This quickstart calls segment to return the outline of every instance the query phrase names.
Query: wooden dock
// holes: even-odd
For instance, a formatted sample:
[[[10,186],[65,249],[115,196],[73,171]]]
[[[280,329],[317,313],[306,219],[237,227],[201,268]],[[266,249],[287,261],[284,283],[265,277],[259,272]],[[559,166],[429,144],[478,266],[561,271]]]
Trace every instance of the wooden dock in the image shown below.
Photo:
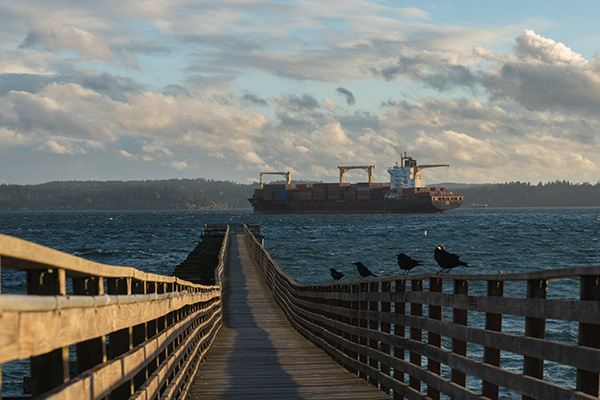
[[[280,269],[262,244],[260,229],[243,225],[244,234],[232,233],[229,226],[206,230],[206,235],[222,237],[209,285],[190,282],[202,267],[194,252],[185,260],[186,277],[155,275],[131,268],[100,264],[0,234],[0,271],[10,269],[27,281],[27,294],[0,293],[0,371],[9,377],[13,362],[29,360],[31,380],[30,398],[49,400],[192,399],[386,399],[543,399],[598,400],[600,396],[600,266],[549,269],[511,274],[461,274],[457,273],[408,275],[300,286]],[[564,337],[548,334],[546,325],[561,326],[571,334]],[[0,378],[0,400],[11,398],[3,393]],[[579,293],[562,290],[566,287],[579,288]],[[514,323],[507,330],[504,321]]]
[[[223,313],[223,326],[208,355],[205,363],[200,366],[195,382],[192,386],[188,399],[282,399],[390,399],[387,395],[346,370],[293,329],[283,313],[274,300],[272,293],[265,282],[261,272],[250,254],[242,234],[233,234],[231,242],[229,267],[226,271]]]

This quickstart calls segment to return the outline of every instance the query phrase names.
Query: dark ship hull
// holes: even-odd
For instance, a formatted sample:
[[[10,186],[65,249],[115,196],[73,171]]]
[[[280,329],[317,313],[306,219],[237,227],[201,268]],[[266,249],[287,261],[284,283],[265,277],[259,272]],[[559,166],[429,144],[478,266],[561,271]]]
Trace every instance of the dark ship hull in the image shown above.
[[[265,185],[263,189],[256,189],[253,197],[248,199],[254,208],[254,213],[261,214],[372,214],[397,213],[430,213],[443,212],[460,207],[464,198],[447,191],[443,188],[417,188],[403,189],[401,193],[391,193],[389,185],[372,184],[326,184],[304,185]]]
[[[297,203],[285,201],[279,201],[259,199],[249,199],[254,209],[254,213],[261,214],[373,214],[396,213],[430,213],[443,212],[460,207],[462,204],[462,200],[427,201],[427,199],[419,200],[404,200],[400,199],[388,200],[353,202],[347,202],[342,200],[304,203]]]

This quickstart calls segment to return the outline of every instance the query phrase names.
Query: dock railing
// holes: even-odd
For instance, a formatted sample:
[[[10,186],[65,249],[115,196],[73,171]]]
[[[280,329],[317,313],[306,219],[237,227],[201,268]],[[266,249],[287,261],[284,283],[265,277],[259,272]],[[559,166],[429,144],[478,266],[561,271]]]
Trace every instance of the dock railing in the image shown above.
[[[503,398],[572,399],[597,399],[599,395],[600,349],[600,266],[549,270],[512,274],[426,274],[317,285],[300,285],[281,271],[277,264],[250,232],[246,231],[247,241],[276,299],[296,329],[347,369],[365,379],[394,398],[427,399],[453,398],[458,399]],[[570,285],[579,283],[580,293],[577,299],[564,299],[561,292],[548,296],[548,286],[564,288],[567,279]],[[546,338],[546,324],[562,326],[573,339]],[[512,324],[503,329],[503,320]]]
[[[2,270],[10,269],[23,271],[27,281],[27,294],[0,294],[0,365],[18,360],[29,360],[31,379],[31,396],[41,399],[124,399],[177,398],[188,390],[200,362],[208,350],[222,323],[222,284],[223,266],[229,243],[229,232],[226,228],[219,256],[219,264],[215,271],[216,284],[210,287],[194,284],[175,277],[142,272],[134,268],[111,266],[90,261],[9,236],[0,235],[0,266]]]

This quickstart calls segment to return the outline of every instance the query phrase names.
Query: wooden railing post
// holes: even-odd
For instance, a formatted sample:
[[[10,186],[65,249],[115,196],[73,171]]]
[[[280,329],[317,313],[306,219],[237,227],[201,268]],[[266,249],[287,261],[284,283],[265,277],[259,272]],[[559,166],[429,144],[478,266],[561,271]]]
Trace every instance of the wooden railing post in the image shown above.
[[[406,280],[395,280],[395,288],[396,298],[403,298],[406,291]],[[396,301],[394,304],[394,313],[400,315],[406,315],[406,303],[403,301]],[[406,330],[405,325],[394,324],[394,336],[405,338],[406,334]],[[395,358],[401,360],[405,360],[405,349],[400,347],[393,347],[393,353]],[[405,376],[404,372],[395,369],[393,373],[393,378],[403,383],[405,382]],[[404,398],[403,394],[396,391],[393,394],[394,399],[402,399]]]
[[[371,282],[369,285],[369,297],[373,297],[373,293],[376,296],[379,292],[379,282]],[[379,302],[371,299],[369,302],[369,310],[372,314],[374,313],[377,315],[379,311]],[[379,321],[376,319],[369,319],[369,329],[373,331],[379,331]],[[377,371],[379,368],[379,364],[378,360],[373,358],[369,357],[369,366]],[[378,350],[379,341],[375,339],[369,339],[368,345],[371,349]],[[375,386],[378,386],[378,382],[377,378],[373,376],[369,376],[369,383]]]
[[[525,317],[525,336],[542,339],[545,338],[545,319],[536,317]],[[529,356],[524,356],[523,371],[523,375],[531,376],[539,379],[543,379],[543,359]],[[547,280],[527,280],[527,298],[532,299],[545,299],[547,296]],[[530,396],[522,395],[523,400],[532,400]]]
[[[102,336],[97,338],[92,339],[76,344],[78,374],[81,373],[101,363],[106,362],[107,358],[106,343],[106,337]],[[77,295],[88,295],[92,296],[104,294],[103,277],[91,277],[89,278],[75,278],[72,280],[73,284],[73,292]]]
[[[354,317],[354,316],[358,310],[358,302],[353,300],[347,302],[347,308],[352,310],[352,317],[347,317],[346,323],[351,326],[358,326],[358,319]],[[350,294],[352,299],[354,299],[354,294],[358,289],[357,285],[345,285],[344,288],[346,293]],[[358,355],[355,351],[347,349],[343,352],[345,352],[347,356],[353,360],[357,359]],[[358,336],[350,334],[346,337],[353,343],[358,343]],[[355,368],[350,366],[347,366],[348,371],[353,372],[351,373],[356,374],[357,372]]]
[[[468,325],[468,310],[453,308],[453,323],[460,325]],[[452,339],[452,352],[466,357],[467,351],[467,342],[463,340]],[[466,280],[454,280],[454,295],[468,295],[469,282]],[[463,372],[452,368],[451,375],[451,381],[461,386],[466,386],[466,374]]]
[[[578,369],[577,372],[577,390],[596,397],[600,397],[600,390],[599,373]],[[581,300],[590,301],[600,301],[600,276],[593,276],[587,275],[580,278],[580,296]],[[600,324],[579,323],[579,345],[596,348],[600,348],[599,337],[600,339]]]
[[[381,313],[385,313],[389,314],[391,310],[391,304],[389,301],[381,302]],[[391,281],[381,282],[381,293],[389,293],[391,290]],[[381,322],[381,331],[385,333],[389,334],[391,330],[391,324],[387,322]],[[390,355],[390,344],[382,342],[380,346],[380,351],[386,354]],[[388,364],[382,363],[380,367],[381,372],[389,376],[390,374],[390,367]],[[380,390],[384,391],[385,393],[390,394],[390,388],[382,384],[381,384]]]
[[[2,365],[0,362],[0,400],[2,399]],[[1,296],[2,278],[2,257],[0,254],[0,294]]]
[[[367,283],[360,283],[360,297],[364,299],[360,301],[359,308],[363,316],[359,320],[359,327],[363,329],[368,328],[368,320],[364,318],[364,314],[362,311],[368,311],[368,299],[367,301],[369,284]],[[368,365],[368,359],[367,355],[362,352],[359,355],[359,362],[364,365]],[[363,336],[359,336],[359,344],[362,346],[368,346],[368,339]],[[368,379],[368,376],[361,372],[359,372],[359,376],[364,379]]]
[[[359,327],[359,319],[355,316],[358,314],[360,307],[360,303],[357,299],[360,293],[360,285],[354,284],[349,287],[352,295],[351,307],[353,316],[350,320],[350,325],[354,327]],[[358,353],[353,351],[348,351],[346,354],[354,360],[358,360]],[[358,344],[359,342],[359,335],[351,335],[350,338],[351,342]],[[353,368],[349,368],[349,371],[355,373],[359,372]]]
[[[108,355],[111,360],[130,350],[133,346],[133,327],[128,327],[112,333],[109,336],[109,350]],[[107,280],[107,289],[109,295],[131,295],[132,291],[132,278],[112,278]],[[111,392],[110,399],[112,400],[116,400],[129,397],[134,393],[133,380],[130,380]]]
[[[441,293],[443,290],[443,280],[439,278],[430,278],[429,283],[429,291],[432,293]],[[429,307],[429,318],[435,320],[442,321],[442,306],[434,306],[430,304]],[[440,348],[441,346],[441,335],[436,333],[428,332],[428,343],[432,346]],[[428,370],[438,375],[441,375],[441,365],[439,361],[435,361],[431,359],[428,359]],[[432,400],[440,400],[440,391],[429,385],[427,387],[427,394]]]
[[[145,341],[147,337],[147,323],[144,323],[133,326],[132,333],[132,343],[133,347],[137,346]],[[141,387],[148,378],[148,369],[149,368],[145,367],[135,376],[133,381],[134,385],[134,391]],[[135,280],[132,284],[132,294],[146,294],[147,286],[145,282]]]
[[[31,378],[31,393],[33,397],[39,396],[47,391],[68,381],[69,377],[68,347],[62,347],[43,355],[30,358]],[[66,295],[66,275],[64,269],[32,270],[27,271],[27,290],[28,294],[44,295]]]
[[[485,330],[501,332],[502,328],[502,314],[496,313],[486,313],[485,326]],[[500,365],[500,350],[492,347],[484,347],[484,363],[491,365],[498,366]],[[487,296],[492,297],[503,297],[504,282],[502,281],[487,281]],[[499,393],[498,386],[484,380],[482,382],[482,395],[493,400],[497,400]]]
[[[421,303],[414,303],[414,302],[410,304],[410,312],[411,316],[422,316],[422,312],[423,308]],[[421,354],[413,351],[411,351],[409,357],[411,363],[416,365],[421,368],[422,365],[422,358]],[[422,332],[420,328],[410,327],[410,339],[417,341],[422,341]],[[417,279],[419,280],[413,279],[415,280],[411,280],[411,292],[423,292],[423,280]],[[421,388],[421,381],[411,375],[409,378],[409,386],[420,392]]]

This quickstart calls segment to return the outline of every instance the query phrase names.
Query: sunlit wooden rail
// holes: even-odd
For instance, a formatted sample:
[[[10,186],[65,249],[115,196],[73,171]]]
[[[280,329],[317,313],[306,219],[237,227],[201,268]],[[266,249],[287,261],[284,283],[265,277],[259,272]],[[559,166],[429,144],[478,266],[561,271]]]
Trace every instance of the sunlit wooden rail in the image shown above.
[[[586,267],[513,274],[427,274],[317,285],[299,285],[283,273],[249,229],[244,230],[251,252],[275,298],[293,327],[345,368],[392,398],[426,399],[452,398],[597,399],[599,395],[600,353],[600,267]],[[145,273],[132,268],[103,265],[0,234],[0,272],[8,269],[22,271],[27,281],[27,295],[0,294],[0,365],[22,359],[30,361],[32,397],[44,399],[146,399],[203,398],[202,374],[195,375],[223,324],[223,269],[229,253],[229,230],[225,228],[214,285],[198,285],[173,277]],[[564,324],[578,336],[572,341],[547,336],[547,325]],[[580,286],[577,298],[565,298],[551,288]],[[566,371],[573,376],[558,383],[549,371]],[[280,375],[285,375],[300,395],[295,379],[284,370]],[[364,398],[377,397],[361,388]],[[261,309],[262,301],[248,307]],[[514,367],[515,357],[521,365]],[[504,325],[511,320],[510,330]]]
[[[486,398],[497,399],[505,390],[507,398],[568,399],[597,399],[599,395],[600,349],[600,267],[586,267],[513,274],[484,275],[448,274],[430,274],[318,285],[299,285],[281,271],[277,264],[250,233],[246,232],[253,254],[278,302],[295,328],[339,363],[388,394],[394,398],[425,399],[453,398],[458,399]],[[575,344],[545,339],[546,325],[557,321],[574,324],[578,337]],[[576,299],[548,298],[548,287],[566,280],[573,280],[580,285],[580,296]],[[552,383],[543,372],[550,362],[573,370],[572,387]],[[504,332],[502,322],[511,318],[521,320],[521,332]],[[508,369],[504,366],[506,354],[519,357],[522,364],[520,370]],[[468,357],[467,349],[481,349],[476,357]],[[504,290],[511,284],[511,291]]]
[[[89,261],[9,236],[0,235],[0,268],[23,271],[27,281],[27,294],[0,294],[0,365],[17,360],[30,360],[32,397],[43,399],[125,399],[177,398],[188,391],[198,366],[214,339],[222,323],[222,292],[221,279],[230,237],[226,229],[219,256],[219,264],[215,270],[216,285],[206,286],[191,283],[175,277],[146,273],[132,268],[111,266]]]

